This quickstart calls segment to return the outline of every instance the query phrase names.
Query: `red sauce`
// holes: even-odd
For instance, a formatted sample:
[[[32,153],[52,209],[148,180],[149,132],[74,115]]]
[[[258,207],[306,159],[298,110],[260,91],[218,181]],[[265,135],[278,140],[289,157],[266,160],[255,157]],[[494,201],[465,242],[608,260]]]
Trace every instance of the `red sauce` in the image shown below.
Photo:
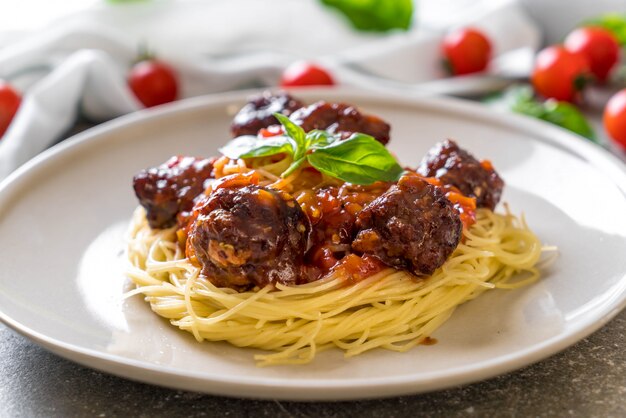
[[[438,340],[434,338],[429,337],[425,337],[424,340],[422,340],[420,344],[423,345],[433,345],[439,342],[438,341]]]
[[[360,256],[355,254],[349,254],[340,260],[332,269],[333,271],[342,273],[341,274],[351,285],[365,279],[385,269],[386,267],[383,263],[376,258],[365,254]]]
[[[480,163],[481,166],[486,170],[490,172],[494,172],[495,170],[490,160],[482,160]]]
[[[281,135],[284,133],[283,127],[280,125],[272,125],[268,127],[260,129],[258,133],[258,136],[265,138]]]
[[[239,173],[226,176],[220,178],[214,181],[211,185],[205,192],[205,194],[209,194],[213,191],[223,188],[238,188],[247,186],[252,185],[258,185],[260,177],[256,171],[251,171],[247,173]]]
[[[310,264],[318,268],[323,275],[327,273],[337,264],[339,260],[335,254],[332,250],[330,246],[319,245],[312,248],[308,251],[308,255],[307,260]]]
[[[349,252],[357,214],[367,205],[382,194],[390,187],[392,183],[379,182],[366,186],[347,184],[337,187],[329,187],[302,195],[298,201],[312,223],[311,239],[313,244],[306,257],[309,282],[317,280],[333,271],[343,270],[346,276],[355,281],[359,281],[382,270],[385,265],[372,256],[366,255],[360,256]],[[444,193],[458,212],[465,229],[475,223],[476,215],[476,200],[462,194],[456,187],[444,184],[436,177],[423,178]]]
[[[309,192],[299,197],[298,201],[310,220],[313,227],[312,238],[314,245],[329,243],[335,244],[344,243],[350,243],[352,236],[352,229],[356,219],[356,215],[368,204],[383,193],[390,187],[389,183],[377,182],[371,185],[365,186],[346,184],[339,187],[334,186],[321,189],[315,192]]]
[[[309,280],[313,281],[325,276],[337,268],[352,268],[351,272],[359,281],[378,270],[372,266],[384,265],[369,256],[361,257],[350,253],[350,244],[352,240],[356,215],[368,204],[383,193],[390,187],[390,183],[378,182],[371,185],[365,186],[346,184],[338,187],[333,186],[310,192],[303,195],[298,198],[299,203],[309,218],[313,227],[311,235],[312,247],[307,253],[306,258]]]
[[[304,280],[309,282],[317,280],[333,272],[340,272],[350,283],[356,283],[387,268],[382,262],[370,255],[359,255],[351,253],[350,245],[354,234],[354,226],[357,215],[364,207],[388,190],[392,183],[378,182],[371,185],[354,185],[347,183],[340,186],[331,186],[315,191],[310,191],[298,197],[298,202],[311,222],[312,228],[310,238],[313,246],[306,252],[305,267],[306,272]],[[443,191],[460,215],[461,221],[466,229],[475,222],[476,208],[476,199],[463,195],[456,187],[444,184],[437,178],[429,177],[423,179]],[[206,193],[225,187],[241,187],[259,183],[259,175],[255,172],[226,176],[214,181]],[[191,212],[183,222],[178,221],[181,228],[177,232],[179,242],[184,246],[187,236],[188,228],[197,217],[197,213],[205,199],[199,199]],[[196,264],[196,260],[191,259],[192,263]]]
[[[464,228],[468,228],[475,223],[476,219],[476,199],[464,195],[457,191],[450,191],[446,193],[446,197],[452,202],[455,209],[459,212],[460,218],[463,224]]]

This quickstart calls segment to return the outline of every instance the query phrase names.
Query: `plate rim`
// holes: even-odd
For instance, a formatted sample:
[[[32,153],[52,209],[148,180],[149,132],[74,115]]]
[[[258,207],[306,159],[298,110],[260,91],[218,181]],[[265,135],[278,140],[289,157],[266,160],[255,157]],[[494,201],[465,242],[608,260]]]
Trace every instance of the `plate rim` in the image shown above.
[[[613,287],[614,301],[592,311],[592,315],[565,332],[512,354],[451,369],[432,372],[391,377],[381,377],[365,380],[356,378],[343,380],[325,379],[308,380],[273,377],[226,376],[204,372],[185,371],[172,367],[148,363],[86,348],[49,337],[20,323],[0,310],[0,321],[45,348],[61,356],[89,367],[148,383],[221,395],[269,399],[300,400],[341,400],[391,396],[432,391],[486,379],[532,364],[559,352],[594,332],[613,318],[626,307],[626,275]],[[610,178],[626,198],[626,165],[614,155],[578,136],[546,123],[523,116],[490,111],[478,103],[458,99],[439,97],[407,97],[395,94],[334,87],[336,88],[294,89],[289,91],[306,99],[324,95],[328,98],[357,102],[362,99],[382,104],[392,104],[430,110],[506,127],[548,143],[576,156],[602,172]],[[20,167],[0,183],[0,205],[5,205],[6,196],[20,190],[20,185],[69,152],[79,152],[85,147],[94,146],[119,130],[166,116],[172,116],[200,109],[240,102],[258,90],[248,90],[202,96],[128,114],[96,126],[67,139],[38,155]],[[176,378],[166,382],[157,377]]]

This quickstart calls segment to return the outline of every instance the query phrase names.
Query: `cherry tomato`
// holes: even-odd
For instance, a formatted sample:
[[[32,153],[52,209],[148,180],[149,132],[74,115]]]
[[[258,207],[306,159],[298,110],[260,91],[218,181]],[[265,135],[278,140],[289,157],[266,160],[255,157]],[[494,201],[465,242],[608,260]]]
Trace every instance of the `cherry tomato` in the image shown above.
[[[145,60],[137,63],[131,68],[128,79],[129,86],[139,100],[144,106],[149,107],[155,106],[176,100],[178,96],[178,86],[177,75],[173,68],[163,62],[156,60]]]
[[[308,62],[300,61],[292,64],[285,69],[281,77],[280,86],[285,87],[324,85],[330,86],[335,85],[334,79],[332,77],[326,70],[318,66]]]
[[[532,83],[536,91],[540,94],[548,98],[552,98],[563,101],[568,101],[572,102],[579,98],[580,93],[590,76],[590,68],[587,60],[583,55],[570,52],[563,47],[555,45],[546,48],[539,52],[535,61],[532,77]]]
[[[0,137],[3,135],[9,126],[21,103],[21,96],[12,86],[5,82],[0,80]]]
[[[480,31],[472,28],[462,28],[446,35],[443,40],[441,47],[445,60],[445,65],[453,75],[460,75],[473,73],[482,71],[486,69],[491,58],[492,50],[491,44],[488,38]]]
[[[611,139],[617,144],[626,150],[626,89],[623,89],[610,98],[605,108],[603,118],[605,128]]]
[[[587,59],[589,63],[591,71],[600,82],[604,82],[612,69],[619,60],[619,55],[620,47],[614,35],[610,32],[602,28],[588,27],[583,27],[575,30],[568,35],[565,40],[564,45],[567,50],[573,53],[578,53],[584,55]]]

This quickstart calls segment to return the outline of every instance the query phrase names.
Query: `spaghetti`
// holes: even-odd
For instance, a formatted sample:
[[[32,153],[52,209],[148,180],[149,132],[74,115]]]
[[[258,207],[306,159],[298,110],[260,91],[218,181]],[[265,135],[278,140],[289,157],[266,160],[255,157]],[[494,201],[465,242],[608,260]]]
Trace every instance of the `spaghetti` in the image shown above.
[[[355,284],[349,283],[342,275],[333,274],[321,280],[302,285],[268,287],[240,293],[229,288],[218,288],[200,274],[200,269],[189,262],[177,241],[176,228],[153,230],[148,226],[143,208],[138,208],[132,219],[128,254],[132,267],[127,274],[137,287],[131,294],[142,293],[153,311],[181,329],[192,333],[198,341],[226,341],[238,347],[252,347],[276,352],[254,355],[259,366],[309,363],[318,352],[334,346],[344,350],[347,358],[378,347],[396,351],[405,351],[428,340],[432,333],[451,316],[457,306],[476,297],[486,290],[497,288],[517,288],[534,282],[540,275],[535,265],[541,255],[541,243],[522,220],[508,213],[501,215],[486,209],[478,209],[476,223],[468,230],[464,230],[464,240],[441,268],[428,278],[419,280],[407,272],[388,268]]]

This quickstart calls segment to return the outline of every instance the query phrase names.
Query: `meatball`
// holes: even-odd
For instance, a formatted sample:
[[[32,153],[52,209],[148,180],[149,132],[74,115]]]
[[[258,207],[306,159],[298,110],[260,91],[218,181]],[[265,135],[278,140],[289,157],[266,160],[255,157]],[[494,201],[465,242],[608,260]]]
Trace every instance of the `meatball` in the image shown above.
[[[417,275],[430,275],[444,263],[460,242],[462,230],[462,224],[458,213],[454,209],[452,204],[439,189],[431,185],[417,175],[406,175],[401,178],[398,183],[368,205],[357,216],[356,226],[358,231],[351,248],[357,252],[373,255],[389,266],[408,270]]]
[[[277,283],[292,285],[300,282],[309,233],[311,228],[308,219],[296,201],[289,194],[273,189],[255,185],[236,188],[223,187],[215,190],[196,205],[197,217],[190,226],[187,244],[187,256],[202,268],[201,272],[216,286],[243,290]]]
[[[347,137],[353,133],[359,132],[369,135],[373,137],[383,144],[388,144],[390,137],[390,125],[378,117],[371,115],[364,115],[355,107],[347,104],[337,103],[329,103],[321,101],[306,107],[302,108],[294,112],[290,117],[293,122],[299,125],[307,132],[315,129],[326,130],[332,133],[337,133],[342,134]]]
[[[294,111],[302,107],[303,103],[284,92],[274,93],[267,91],[259,95],[250,98],[248,102],[235,116],[231,126],[232,135],[235,137],[243,135],[256,135],[260,129],[279,123],[273,115],[275,113],[281,113],[288,116]]]
[[[182,156],[174,156],[161,165],[143,170],[133,177],[133,187],[141,205],[146,209],[149,225],[153,228],[165,228],[173,225],[179,212],[190,210],[194,204],[194,199],[204,191],[207,181],[212,178],[213,165],[215,158],[208,159]]]
[[[417,171],[427,177],[437,177],[444,183],[457,187],[464,195],[476,198],[476,206],[493,210],[499,201],[505,184],[488,161],[480,162],[470,154],[458,146],[455,141],[448,139],[434,146],[423,159]]]

